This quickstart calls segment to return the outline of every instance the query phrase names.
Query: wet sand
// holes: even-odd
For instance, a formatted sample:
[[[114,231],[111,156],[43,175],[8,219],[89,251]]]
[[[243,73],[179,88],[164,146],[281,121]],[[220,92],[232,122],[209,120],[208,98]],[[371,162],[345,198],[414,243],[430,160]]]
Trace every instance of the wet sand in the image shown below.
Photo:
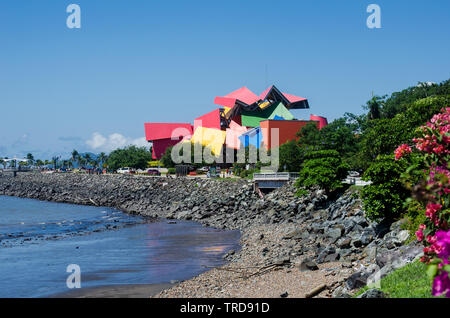
[[[167,284],[141,284],[119,285],[102,286],[96,287],[75,289],[67,292],[53,295],[48,298],[148,298],[157,294],[167,289],[174,287],[176,284],[165,283]]]

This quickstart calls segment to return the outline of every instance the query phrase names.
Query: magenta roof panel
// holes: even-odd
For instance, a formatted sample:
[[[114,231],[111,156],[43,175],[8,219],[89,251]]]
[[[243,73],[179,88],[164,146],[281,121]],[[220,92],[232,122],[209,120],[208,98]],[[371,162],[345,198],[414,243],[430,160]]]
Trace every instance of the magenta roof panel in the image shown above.
[[[290,103],[293,103],[306,100],[306,98],[300,97],[297,96],[284,93],[282,94],[288,99]]]
[[[145,123],[145,128],[146,140],[150,141],[162,139],[184,137],[190,135],[192,135],[193,129],[192,125],[189,123]]]
[[[215,97],[214,104],[222,106],[231,108],[235,106],[236,100],[235,98],[221,97]]]
[[[238,100],[248,105],[250,105],[258,101],[259,99],[260,98],[246,87],[241,87],[241,88],[228,94],[223,97],[216,97],[214,101],[214,103],[222,106],[229,107],[233,107],[235,104],[236,100]]]
[[[194,120],[194,131],[195,131],[197,127],[202,126],[200,127],[219,129],[220,131],[221,127],[220,114],[220,109],[217,109],[199,117]]]

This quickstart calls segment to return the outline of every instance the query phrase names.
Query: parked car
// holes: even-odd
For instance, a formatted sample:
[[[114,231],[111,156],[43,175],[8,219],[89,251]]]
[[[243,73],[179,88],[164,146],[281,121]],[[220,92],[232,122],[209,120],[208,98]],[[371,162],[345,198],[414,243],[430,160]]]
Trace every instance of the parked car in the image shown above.
[[[147,172],[148,175],[160,176],[161,174],[158,170],[154,169],[148,169]]]
[[[360,175],[360,173],[356,171],[349,171],[348,175],[351,177],[359,177]]]
[[[130,174],[132,173],[132,169],[128,167],[123,167],[125,168],[119,168],[117,171],[117,173],[122,174]]]
[[[203,167],[198,169],[198,171],[204,172],[208,172],[209,171],[209,167],[205,166]]]

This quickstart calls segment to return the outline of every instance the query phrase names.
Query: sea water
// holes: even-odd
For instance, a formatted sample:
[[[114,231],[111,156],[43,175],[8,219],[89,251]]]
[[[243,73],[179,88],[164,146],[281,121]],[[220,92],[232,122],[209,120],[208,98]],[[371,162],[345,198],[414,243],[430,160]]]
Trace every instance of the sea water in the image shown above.
[[[81,272],[80,276],[81,288],[125,284],[155,284],[188,279],[199,274],[212,267],[224,264],[222,256],[232,249],[239,249],[239,241],[240,235],[238,231],[228,231],[205,227],[197,223],[185,221],[167,222],[167,220],[151,221],[142,217],[129,215],[115,209],[38,201],[39,200],[0,196],[0,297],[43,297],[69,291],[66,282],[71,272],[66,271],[70,264],[78,265]]]

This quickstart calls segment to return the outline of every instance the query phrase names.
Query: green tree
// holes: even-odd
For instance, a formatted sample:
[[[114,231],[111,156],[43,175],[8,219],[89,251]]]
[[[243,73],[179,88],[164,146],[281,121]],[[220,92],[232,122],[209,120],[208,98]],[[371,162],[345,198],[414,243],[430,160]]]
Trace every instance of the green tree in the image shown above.
[[[169,168],[174,168],[175,166],[175,164],[172,159],[171,154],[173,147],[174,146],[169,146],[171,147],[166,148],[164,155],[161,157],[160,161],[164,167]]]
[[[36,161],[36,165],[39,169],[40,168],[44,165],[44,163],[41,159],[37,159]]]
[[[292,140],[284,144],[279,147],[279,160],[280,168],[287,171],[292,172],[298,172],[301,170],[301,166],[303,162],[304,154],[304,150],[298,145],[296,141]]]
[[[344,162],[351,163],[351,169],[358,169],[362,165],[358,163],[359,158],[357,157],[360,147],[360,138],[359,134],[361,130],[361,121],[365,118],[346,113],[344,116],[335,120],[325,127],[320,130],[317,127],[315,123],[309,123],[304,127],[300,131],[297,135],[299,138],[298,143],[303,150],[303,152],[308,152],[320,150],[336,150]]]
[[[381,118],[381,110],[385,102],[386,96],[379,96],[375,95],[368,101],[364,107],[364,108],[368,110],[368,112],[367,119],[372,120]]]
[[[87,166],[91,165],[92,161],[92,158],[90,154],[88,153],[83,154],[82,156],[85,160],[86,165],[89,165]]]
[[[61,163],[61,168],[66,169],[70,166],[69,165],[70,160],[62,160]]]
[[[418,100],[430,97],[445,96],[450,96],[450,80],[446,80],[439,84],[435,84],[423,83],[419,82],[418,85],[410,87],[406,89],[399,92],[395,92],[385,101],[381,112],[382,114],[382,118],[392,118],[396,115],[400,113],[405,111],[411,104]]]
[[[308,123],[297,133],[297,137],[299,137],[298,144],[308,150],[318,150],[322,148],[322,141],[320,133],[320,131],[318,128],[316,123],[312,122],[309,123]]]
[[[300,175],[296,182],[296,185],[299,189],[303,187],[309,189],[318,186],[329,193],[343,187],[342,181],[347,176],[348,170],[348,166],[342,162],[338,152],[335,150],[323,150],[319,151],[308,152],[305,156],[305,160],[301,170]],[[302,194],[301,190],[297,193]]]
[[[60,158],[59,156],[56,156],[52,157],[51,165],[52,163],[54,170],[56,170],[58,166],[58,162]]]
[[[373,162],[378,155],[385,155],[392,154],[398,144],[405,140],[405,136],[408,132],[404,122],[393,119],[379,119],[371,121],[362,138],[361,143],[361,148],[362,156],[366,163],[366,169],[370,163]]]
[[[78,161],[78,163],[79,167],[84,168],[87,163],[86,159],[84,157],[80,156],[77,161]]]
[[[409,106],[404,106],[406,110],[397,114],[392,118],[385,118],[370,121],[362,136],[360,152],[361,162],[365,163],[365,169],[379,155],[387,155],[392,154],[399,144],[410,143],[418,126],[425,124],[432,115],[438,112],[450,102],[450,96],[445,96],[429,97],[412,102]]]
[[[357,124],[349,122],[348,119],[343,117],[335,120],[321,130],[320,132],[322,143],[322,149],[331,150],[335,150],[343,157],[348,157],[354,154],[359,150],[358,143],[358,139],[357,132],[358,128],[359,128]]]
[[[98,165],[101,167],[103,167],[107,160],[108,156],[103,152],[101,152],[98,157],[97,159],[98,161]]]
[[[409,191],[405,188],[400,179],[401,175],[409,165],[405,159],[395,160],[393,155],[379,155],[376,159],[365,172],[363,176],[363,180],[373,182],[365,187],[361,190],[361,197],[363,201],[364,209],[368,218],[375,221],[379,221],[384,219],[390,221],[397,219],[404,213],[404,204],[409,195]]]
[[[152,153],[149,152],[147,148],[143,147],[138,147],[133,145],[123,148],[117,149],[111,152],[106,162],[111,169],[116,170],[122,167],[129,167],[137,169],[144,169],[148,166],[148,161],[152,161]]]
[[[29,165],[33,165],[34,163],[34,156],[30,153],[29,152],[26,156],[26,158],[28,161],[28,163]]]
[[[74,163],[78,161],[78,159],[80,156],[79,152],[75,149],[71,152],[71,159],[70,159],[72,163]]]

